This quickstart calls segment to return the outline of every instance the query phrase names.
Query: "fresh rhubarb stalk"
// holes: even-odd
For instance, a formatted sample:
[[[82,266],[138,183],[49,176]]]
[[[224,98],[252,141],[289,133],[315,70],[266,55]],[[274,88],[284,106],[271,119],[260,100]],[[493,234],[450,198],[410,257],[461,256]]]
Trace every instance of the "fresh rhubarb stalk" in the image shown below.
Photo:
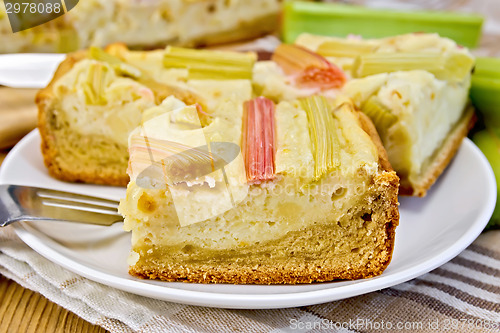
[[[259,97],[244,103],[244,110],[242,142],[247,178],[248,182],[252,183],[262,181],[274,179],[275,167],[275,107],[272,101],[263,97]]]
[[[332,169],[340,166],[340,145],[335,126],[333,117],[330,106],[324,96],[315,95],[307,98],[300,99],[301,106],[305,110],[308,119],[310,136],[312,145],[312,150],[315,163],[315,179],[319,179],[326,173]]]
[[[474,105],[482,114],[487,127],[494,130],[498,133],[500,133],[500,58],[477,58],[475,69],[472,79],[470,94],[471,99]]]
[[[482,16],[471,14],[431,11],[406,11],[382,9],[375,9],[350,5],[315,2],[289,1],[284,3],[283,18],[283,40],[288,43],[293,43],[298,35],[305,32],[320,35],[345,37],[351,34],[360,35],[366,38],[379,38],[414,32],[429,32],[436,33],[454,40],[458,43],[467,47],[476,47],[480,39],[483,20]]]
[[[275,62],[281,67],[285,74],[291,77],[294,84],[299,88],[316,88],[322,90],[342,87],[346,81],[346,77],[342,70],[330,62],[320,55],[297,45],[287,44],[282,44],[278,46],[273,54],[272,59]]]
[[[479,77],[490,78],[500,80],[500,58],[486,57],[477,57],[476,60],[474,75],[475,77]]]
[[[497,192],[500,193],[500,138],[494,131],[486,129],[478,132],[473,136],[473,140],[475,144],[479,147],[484,154],[488,160],[492,168],[495,175],[497,188]],[[496,206],[487,227],[500,227],[500,198],[497,198]]]
[[[188,69],[188,77],[191,79],[209,79],[220,80],[243,79],[252,79],[253,67],[256,60],[256,54],[248,52],[244,53],[225,51],[199,50],[175,47],[168,46],[165,52],[163,60],[163,65],[168,68],[184,68]]]

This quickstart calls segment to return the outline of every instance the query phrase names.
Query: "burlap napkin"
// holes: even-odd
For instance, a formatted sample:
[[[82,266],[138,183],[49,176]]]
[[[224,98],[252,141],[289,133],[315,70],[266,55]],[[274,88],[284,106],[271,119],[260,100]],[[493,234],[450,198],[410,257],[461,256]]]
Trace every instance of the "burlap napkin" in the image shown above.
[[[64,269],[34,252],[18,238],[10,227],[0,230],[0,273],[25,287],[39,292],[52,301],[73,312],[90,322],[101,326],[113,332],[327,332],[378,332],[388,330],[422,332],[458,331],[465,332],[500,332],[500,231],[490,231],[482,235],[466,250],[450,262],[431,272],[409,282],[376,292],[340,301],[305,307],[273,310],[231,310],[190,306],[161,301],[131,294],[91,281]]]

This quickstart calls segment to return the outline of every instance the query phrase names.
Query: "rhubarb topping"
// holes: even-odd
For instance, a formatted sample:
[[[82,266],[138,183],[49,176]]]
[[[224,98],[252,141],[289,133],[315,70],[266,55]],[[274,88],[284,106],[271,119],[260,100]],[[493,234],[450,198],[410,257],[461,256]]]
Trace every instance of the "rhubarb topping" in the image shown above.
[[[331,108],[324,96],[315,95],[307,98],[300,99],[301,105],[307,115],[309,125],[309,129],[312,146],[312,151],[315,163],[315,168],[314,173],[315,179],[319,179],[323,175],[332,169],[340,166],[340,145],[338,135],[333,116],[331,112]]]
[[[188,79],[207,79],[220,80],[243,79],[252,79],[253,67],[256,60],[256,54],[252,53],[244,53],[224,51],[202,50],[189,49],[169,46],[165,51],[163,61],[163,65],[167,68],[184,68],[188,69]]]
[[[263,97],[258,97],[244,103],[243,133],[242,147],[243,147],[247,179],[250,182],[255,182],[273,179],[275,171],[275,107],[272,101]]]
[[[333,89],[342,87],[346,81],[346,77],[343,71],[320,55],[297,45],[282,44],[276,48],[271,60],[276,62],[282,69],[286,75],[290,76],[294,85],[299,88],[315,88],[321,90]]]

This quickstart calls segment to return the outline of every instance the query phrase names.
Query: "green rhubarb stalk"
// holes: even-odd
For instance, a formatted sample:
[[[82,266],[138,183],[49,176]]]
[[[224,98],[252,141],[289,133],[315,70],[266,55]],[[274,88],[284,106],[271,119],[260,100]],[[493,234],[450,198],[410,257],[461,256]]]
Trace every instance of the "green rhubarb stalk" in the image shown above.
[[[481,150],[484,154],[488,160],[492,168],[495,175],[497,188],[497,194],[500,190],[500,137],[495,134],[492,131],[484,130],[479,132],[474,135],[473,140],[475,143]],[[488,227],[500,227],[500,199],[497,197],[496,207],[495,208],[492,216],[488,224]]]
[[[486,126],[494,130],[498,133],[500,133],[500,75],[496,78],[481,77],[476,74],[473,74],[472,79],[470,94],[471,101],[483,116],[485,121]]]
[[[500,133],[500,58],[491,58],[481,57],[476,59],[476,64],[472,79],[470,95],[472,101],[475,106],[484,116],[486,125],[490,128]]]
[[[330,105],[324,96],[315,96],[300,99],[300,103],[307,115],[312,146],[312,150],[315,163],[314,178],[318,179],[331,170],[340,166],[340,145]]]
[[[500,79],[500,58],[486,57],[477,57],[474,72],[474,77],[483,77],[487,78]]]
[[[467,47],[477,47],[480,38],[483,19],[480,15],[458,13],[431,11],[402,11],[382,9],[372,9],[349,5],[312,2],[293,1],[285,3],[284,8],[282,33],[286,43],[293,43],[299,34],[304,32],[321,35],[344,37],[350,34],[357,34],[367,38],[379,38],[414,32],[423,32],[436,33],[454,40],[458,43]]]
[[[485,125],[487,129],[476,133],[473,137],[473,141],[481,150],[489,161],[495,175],[497,188],[497,194],[500,190],[500,58],[491,58],[481,57],[476,59],[476,66],[472,78],[470,96],[474,105],[483,115]],[[497,197],[496,207],[487,227],[500,228],[500,199]]]
[[[202,50],[189,49],[169,46],[165,51],[163,65],[168,68],[184,68],[188,69],[188,79],[211,79],[220,80],[243,79],[252,79],[253,67],[257,56],[253,53],[243,53],[224,51]]]

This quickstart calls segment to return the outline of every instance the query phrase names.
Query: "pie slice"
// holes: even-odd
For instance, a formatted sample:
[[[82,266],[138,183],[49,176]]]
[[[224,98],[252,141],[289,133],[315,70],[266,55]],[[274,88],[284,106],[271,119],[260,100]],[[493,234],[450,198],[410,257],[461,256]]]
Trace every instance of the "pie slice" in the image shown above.
[[[258,37],[275,31],[278,26],[278,15],[281,8],[281,0],[248,0],[238,1],[216,0],[150,0],[146,1],[96,0],[80,0],[74,8],[58,18],[33,28],[13,33],[4,6],[0,6],[0,37],[3,42],[0,46],[0,53],[33,52],[69,52],[93,46],[104,47],[112,43],[121,42],[133,48],[150,49],[170,45],[194,46],[211,45],[239,41]],[[53,1],[50,8],[57,3]]]
[[[196,51],[213,58],[216,65],[221,54],[224,62],[234,59],[242,63],[233,68],[237,72],[233,75],[230,68],[225,72],[229,78],[238,78],[238,75],[244,75],[239,80],[205,80],[204,77],[213,75],[211,69],[204,73],[202,67],[192,79],[186,68],[179,68],[175,63],[171,66],[163,63],[167,54],[166,50],[150,51],[131,51],[119,44],[113,44],[104,50],[95,48],[70,54],[58,69],[51,83],[39,92],[36,99],[39,110],[39,128],[42,140],[42,151],[45,163],[51,175],[65,181],[112,185],[126,186],[129,180],[126,172],[128,161],[127,141],[129,133],[139,125],[144,111],[159,104],[168,96],[174,96],[189,104],[199,103],[208,115],[228,98],[245,100],[252,97],[252,86],[251,81],[253,64],[256,59],[256,54],[215,51]],[[177,51],[193,51],[186,49],[170,48],[175,57]]]
[[[469,105],[468,98],[474,59],[468,50],[447,39],[434,34],[425,34],[417,33],[381,39],[371,39],[365,40],[355,37],[345,39],[304,34],[298,37],[296,44],[316,52],[324,56],[331,62],[342,68],[350,79],[342,88],[342,93],[353,100],[356,106],[372,119],[376,127],[389,156],[389,160],[401,179],[400,194],[424,196],[449,163],[474,122],[475,118],[473,110]]]
[[[143,113],[142,124],[132,132],[129,138],[130,161],[128,170],[131,178],[126,197],[120,204],[120,212],[125,216],[125,229],[132,231],[132,250],[129,258],[130,274],[143,278],[202,283],[264,284],[292,284],[372,277],[381,274],[390,262],[394,245],[395,230],[399,220],[398,205],[398,178],[388,162],[385,151],[370,120],[347,99],[329,100],[320,94],[276,103],[267,98],[227,99],[204,121],[198,105],[188,105],[173,97],[167,98],[162,104]]]

